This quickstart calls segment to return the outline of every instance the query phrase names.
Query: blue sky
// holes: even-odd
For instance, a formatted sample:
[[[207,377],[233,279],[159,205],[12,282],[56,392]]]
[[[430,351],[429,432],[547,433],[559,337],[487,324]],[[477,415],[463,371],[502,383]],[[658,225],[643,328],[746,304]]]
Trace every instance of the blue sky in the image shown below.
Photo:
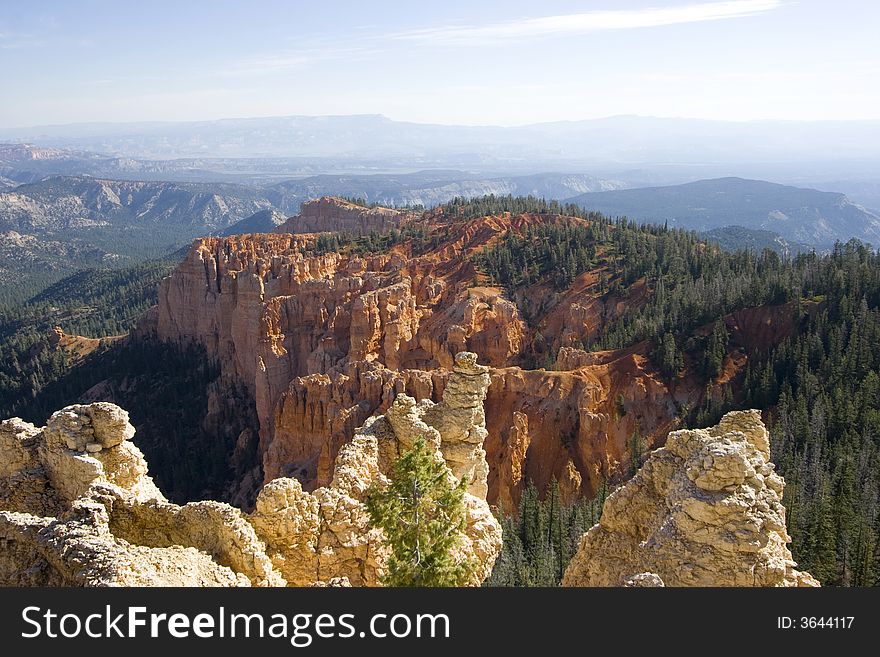
[[[91,121],[191,120],[254,116],[380,113],[395,119],[423,122],[507,125],[631,114],[741,120],[760,119],[880,119],[880,3],[869,0],[728,0],[567,1],[559,0],[446,0],[437,3],[370,1],[188,0],[139,2],[95,0],[29,2],[2,0],[0,4],[0,65],[5,99],[0,105],[0,127]]]

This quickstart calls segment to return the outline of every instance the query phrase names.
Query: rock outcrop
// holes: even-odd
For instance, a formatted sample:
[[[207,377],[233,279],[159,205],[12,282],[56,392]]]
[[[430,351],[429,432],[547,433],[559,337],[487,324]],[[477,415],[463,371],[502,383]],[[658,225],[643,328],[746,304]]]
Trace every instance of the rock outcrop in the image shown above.
[[[0,476],[0,581],[5,585],[143,586],[217,586],[280,585],[285,582],[273,569],[261,542],[240,511],[219,502],[196,502],[182,507],[168,503],[148,475],[146,463],[139,449],[130,440],[135,433],[124,410],[112,404],[102,402],[71,406],[53,414],[42,430],[16,419],[0,422],[0,449],[13,457],[4,461]]]
[[[450,480],[468,477],[469,487],[465,499],[468,523],[457,548],[460,559],[475,559],[479,565],[471,584],[477,585],[489,575],[501,545],[501,529],[485,499],[488,468],[482,446],[486,433],[482,404],[490,380],[486,368],[477,364],[475,354],[458,353],[443,402],[436,404],[399,394],[386,415],[371,417],[340,450],[333,467],[331,484],[308,494],[297,479],[279,477],[261,489],[252,515],[218,501],[198,501],[179,506],[168,502],[149,477],[144,457],[130,439],[135,435],[126,412],[109,402],[70,406],[53,414],[42,430],[16,418],[0,424],[0,551],[0,585],[165,586],[228,586],[379,585],[387,552],[381,531],[371,527],[364,503],[370,488],[383,485],[395,459],[421,435],[436,448],[435,458],[446,463]]]
[[[600,521],[585,534],[563,577],[563,586],[819,586],[809,573],[797,571],[789,549],[782,498],[784,482],[770,461],[769,434],[757,410],[729,412],[717,426],[706,429],[676,431],[669,434],[665,447],[654,451],[635,476],[607,498]]]
[[[275,232],[288,233],[344,232],[357,235],[370,233],[372,231],[382,232],[399,227],[412,218],[413,213],[384,207],[366,207],[335,197],[325,196],[302,204],[298,215],[288,219],[275,228]]]

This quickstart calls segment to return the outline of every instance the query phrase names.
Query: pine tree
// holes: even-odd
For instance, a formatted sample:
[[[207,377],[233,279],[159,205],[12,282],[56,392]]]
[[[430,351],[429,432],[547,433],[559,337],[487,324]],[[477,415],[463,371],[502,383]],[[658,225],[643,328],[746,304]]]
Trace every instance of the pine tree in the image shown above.
[[[603,479],[594,499],[581,499],[569,504],[563,503],[558,484],[554,478],[546,489],[543,501],[539,497],[537,488],[531,480],[523,491],[516,516],[502,517],[501,522],[503,533],[502,550],[489,577],[483,585],[489,586],[554,586],[559,585],[565,569],[578,547],[585,532],[597,522],[608,491]]]
[[[661,370],[669,377],[677,375],[683,363],[683,359],[677,347],[673,334],[667,331],[663,336],[660,348],[659,358]]]
[[[644,439],[637,427],[636,430],[631,434],[629,443],[630,457],[630,476],[634,476],[644,462],[645,453],[647,448]]]
[[[833,512],[832,496],[827,479],[821,486],[819,494],[820,496],[815,508],[813,528],[811,535],[812,550],[810,572],[824,584],[839,584],[835,523]]]
[[[366,505],[372,524],[384,531],[386,543],[391,551],[383,581],[386,586],[417,587],[462,586],[472,577],[476,565],[470,561],[456,561],[452,554],[467,523],[463,498],[467,483],[463,480],[455,485],[449,483],[447,466],[437,459],[423,438],[419,436],[410,450],[403,454],[395,463],[388,487],[384,490],[372,489],[368,495]]]
[[[546,533],[546,511],[539,498],[539,493],[533,482],[530,480],[521,497],[520,506],[520,511],[522,530],[522,542],[527,555],[534,560],[539,560],[544,547],[544,537]]]
[[[708,378],[713,379],[720,373],[723,363],[724,357],[726,353],[729,340],[729,335],[723,320],[718,320],[715,324],[713,331],[708,340],[708,344],[704,354],[704,373]]]
[[[549,543],[554,553],[553,567],[554,583],[562,578],[563,559],[566,549],[563,510],[558,483],[554,476],[547,492],[545,503],[547,507]]]
[[[867,574],[872,578],[865,584],[871,586],[880,586],[880,513],[877,513],[873,530],[873,553],[870,557],[871,561],[871,566]]]

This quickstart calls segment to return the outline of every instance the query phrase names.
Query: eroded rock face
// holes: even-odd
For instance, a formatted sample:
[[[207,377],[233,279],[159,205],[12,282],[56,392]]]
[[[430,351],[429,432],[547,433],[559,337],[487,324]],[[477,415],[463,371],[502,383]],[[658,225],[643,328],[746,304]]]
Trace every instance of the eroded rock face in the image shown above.
[[[42,430],[16,419],[0,422],[0,449],[6,456],[0,475],[0,580],[3,585],[84,586],[245,586],[253,583],[246,575],[221,562],[231,548],[222,541],[219,524],[207,522],[189,527],[193,540],[157,544],[156,536],[178,525],[170,512],[140,531],[146,540],[140,540],[132,533],[121,537],[114,527],[122,517],[152,508],[180,511],[187,508],[168,504],[147,473],[147,466],[139,449],[128,440],[135,434],[124,409],[104,402],[90,405],[74,405],[54,413]],[[275,573],[271,575],[271,583],[283,582]],[[244,520],[254,542],[258,540]]]
[[[665,447],[654,451],[635,477],[608,497],[599,523],[587,532],[565,573],[563,586],[819,586],[811,574],[798,571],[789,550],[782,496],[784,482],[770,461],[769,436],[757,410],[728,412],[717,426],[706,429],[676,431],[669,434]]]
[[[302,204],[298,215],[290,218],[275,228],[275,232],[284,233],[346,232],[354,234],[366,234],[372,231],[383,232],[400,226],[411,217],[411,213],[384,207],[367,208],[335,197],[322,197]]]
[[[470,485],[466,496],[467,526],[457,550],[461,558],[475,557],[479,566],[471,584],[477,585],[488,576],[501,546],[501,530],[485,499],[487,467],[482,442],[486,434],[482,405],[490,381],[485,367],[478,365],[474,354],[459,354],[449,381],[449,399],[436,404],[399,394],[387,416],[372,416],[341,449],[333,467],[331,484],[308,494],[296,478],[275,478],[260,491],[252,515],[218,501],[198,501],[180,506],[167,501],[149,477],[143,455],[130,440],[134,433],[125,410],[107,402],[70,406],[55,413],[41,430],[16,418],[0,422],[0,550],[0,585],[187,586],[379,585],[387,553],[381,531],[371,527],[364,503],[371,486],[384,484],[396,458],[421,434],[436,447],[435,458],[448,464],[450,481],[467,475]]]
[[[439,402],[458,351],[478,352],[493,381],[484,405],[489,435],[483,446],[490,464],[488,499],[508,512],[516,509],[524,482],[532,479],[542,491],[555,476],[568,500],[593,493],[600,482],[626,467],[629,438],[638,426],[648,445],[656,445],[675,426],[677,394],[683,404],[706,387],[679,382],[674,392],[646,356],[650,345],[614,353],[561,355],[555,371],[522,369],[523,355],[537,336],[500,288],[478,285],[472,256],[512,229],[521,231],[533,223],[555,220],[525,216],[483,217],[444,225],[439,243],[419,250],[406,241],[380,253],[315,253],[315,236],[285,233],[198,239],[185,259],[160,288],[158,309],[144,319],[142,330],[181,347],[197,341],[223,374],[210,392],[209,409],[225,409],[226,416],[255,415],[253,469],[231,501],[249,509],[254,504],[254,491],[277,477],[296,477],[307,491],[330,484],[335,456],[370,416],[387,411],[398,393]],[[548,293],[548,324],[537,317],[549,353],[597,328],[600,317],[611,311],[598,301],[598,281],[563,296]],[[346,202],[328,199],[314,205],[314,211],[329,219]],[[572,305],[581,307],[583,327],[558,313]],[[231,400],[242,400],[247,392],[248,408],[230,409]],[[204,418],[201,426],[216,426],[222,413]],[[619,413],[619,397],[627,399],[625,413]],[[467,451],[467,439],[456,450]]]

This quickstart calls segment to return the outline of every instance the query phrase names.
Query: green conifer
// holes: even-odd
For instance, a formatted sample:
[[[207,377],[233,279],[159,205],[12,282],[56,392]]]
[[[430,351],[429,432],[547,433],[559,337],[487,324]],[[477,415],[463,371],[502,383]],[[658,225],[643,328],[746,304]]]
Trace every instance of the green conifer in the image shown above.
[[[435,458],[435,453],[420,436],[410,449],[395,462],[387,489],[372,489],[367,498],[366,505],[372,524],[384,531],[386,543],[391,552],[383,582],[386,586],[409,587],[430,587],[461,586],[467,583],[472,576],[475,566],[474,562],[457,560],[452,553],[459,542],[466,523],[464,500],[466,484],[463,480],[454,485],[449,482],[447,465]]]

